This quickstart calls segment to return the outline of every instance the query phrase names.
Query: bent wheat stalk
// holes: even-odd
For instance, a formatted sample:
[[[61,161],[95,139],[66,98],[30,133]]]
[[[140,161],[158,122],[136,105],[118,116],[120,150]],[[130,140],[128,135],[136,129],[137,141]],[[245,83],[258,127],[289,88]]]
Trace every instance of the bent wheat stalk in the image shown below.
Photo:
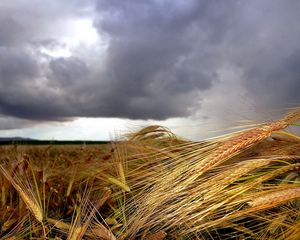
[[[191,165],[186,165],[183,161],[175,162],[171,172],[163,178],[159,175],[157,177],[153,176],[155,183],[145,194],[143,192],[137,201],[138,214],[133,214],[130,220],[130,226],[122,237],[134,237],[141,228],[154,227],[161,219],[168,220],[168,225],[175,226],[180,219],[185,220],[181,217],[186,215],[186,220],[190,216],[188,212],[180,212],[175,209],[181,209],[181,204],[186,203],[184,206],[189,206],[190,203],[194,203],[191,207],[191,212],[195,212],[195,217],[201,220],[218,209],[218,204],[212,205],[203,210],[198,206],[205,206],[210,198],[212,202],[216,200],[214,189],[218,188],[222,192],[222,188],[229,184],[248,172],[255,169],[255,162],[246,162],[244,166],[239,166],[230,174],[222,179],[214,179],[219,181],[208,188],[208,195],[205,195],[203,199],[196,200],[197,196],[195,189],[201,190],[201,186],[198,188],[197,184],[201,184],[201,180],[207,180],[206,176],[210,174],[209,171],[214,169],[219,165],[270,137],[272,134],[286,128],[287,126],[300,118],[300,108],[296,111],[276,121],[261,125],[234,135],[223,140],[217,141],[217,145],[207,151],[195,148],[190,149],[183,159],[188,160]],[[247,182],[244,187],[242,185],[232,189],[232,200],[245,192],[250,190],[255,186],[251,182],[248,186]],[[260,161],[257,168],[262,168],[270,163],[268,159]],[[174,200],[176,196],[182,195],[187,197],[180,202]],[[219,202],[219,207],[228,203],[228,199]],[[191,198],[186,195],[189,191],[194,191]],[[204,186],[211,185],[208,183],[204,183]],[[198,195],[203,194],[200,190]],[[258,180],[253,183],[258,184]],[[225,193],[224,197],[229,196]],[[295,166],[289,168],[295,169]],[[199,209],[202,212],[200,216]],[[289,169],[285,168],[280,171]]]
[[[273,133],[281,130],[287,127],[287,126],[300,118],[300,111],[296,111],[279,120],[253,129],[248,130],[230,139],[224,143],[219,146],[210,157],[201,162],[199,166],[194,170],[201,174],[205,172],[215,166],[221,163],[237,154],[269,137]]]
[[[43,212],[42,208],[38,202],[32,191],[32,189],[28,189],[27,186],[23,185],[21,181],[18,177],[13,178],[9,172],[1,165],[0,164],[0,169],[3,174],[9,182],[13,185],[28,208],[35,218],[41,223],[43,222]]]
[[[284,202],[292,200],[298,198],[300,198],[300,187],[293,187],[285,189],[274,191],[267,192],[260,195],[247,202],[249,206],[254,207],[272,207],[280,204]]]

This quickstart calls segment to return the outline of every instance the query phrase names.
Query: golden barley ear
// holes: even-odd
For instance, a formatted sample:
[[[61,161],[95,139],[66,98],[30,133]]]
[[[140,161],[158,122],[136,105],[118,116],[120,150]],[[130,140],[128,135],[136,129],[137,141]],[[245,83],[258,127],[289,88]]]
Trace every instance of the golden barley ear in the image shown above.
[[[263,208],[270,208],[278,205],[285,202],[290,201],[294,199],[300,198],[300,187],[295,187],[294,186],[290,187],[282,188],[278,190],[267,191],[266,193],[262,192],[257,197],[253,196],[253,199],[247,202],[252,208],[258,208],[256,209]]]
[[[32,176],[33,180],[29,178],[25,172],[23,173],[18,172],[14,174],[13,174],[8,165],[4,166],[5,165],[0,165],[0,171],[7,180],[11,183],[18,193],[30,211],[36,219],[38,221],[42,224],[44,217],[42,204],[39,197],[39,193],[35,183],[32,183],[32,181],[36,181],[35,176]]]
[[[136,160],[143,159],[150,159],[149,164],[145,163],[151,170],[139,168],[132,170],[132,178],[140,181],[133,190],[136,194],[132,202],[128,201],[127,207],[131,213],[128,217],[128,228],[124,229],[123,238],[133,238],[140,235],[143,229],[149,229],[162,230],[168,232],[175,228],[180,236],[188,236],[194,232],[202,233],[221,226],[226,221],[231,221],[253,215],[250,209],[242,210],[246,203],[249,207],[255,203],[247,200],[255,197],[260,185],[264,185],[276,176],[284,174],[289,171],[297,171],[298,163],[291,164],[287,162],[299,158],[295,156],[282,155],[279,145],[273,149],[272,155],[263,155],[258,159],[240,158],[246,150],[250,151],[260,143],[268,144],[270,135],[282,130],[300,118],[300,108],[296,111],[276,121],[259,125],[253,128],[229,135],[211,142],[201,143],[190,142],[170,148],[163,149],[164,152],[159,151],[143,155],[137,155]],[[266,205],[260,210],[271,208],[292,199],[297,199],[298,195],[291,197],[290,191],[285,201],[282,196],[277,196],[274,205]],[[297,142],[289,142],[290,146]],[[145,177],[137,178],[138,174]],[[244,199],[245,194],[249,199]],[[257,149],[259,155],[261,149]],[[240,164],[234,163],[240,160]],[[253,232],[250,230],[244,232]]]

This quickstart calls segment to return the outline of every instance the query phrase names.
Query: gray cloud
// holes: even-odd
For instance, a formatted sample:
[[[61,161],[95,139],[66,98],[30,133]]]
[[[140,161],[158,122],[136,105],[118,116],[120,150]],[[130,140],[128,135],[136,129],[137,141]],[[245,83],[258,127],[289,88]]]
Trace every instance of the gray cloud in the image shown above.
[[[38,65],[36,61],[33,56],[28,53],[16,50],[12,48],[0,47],[0,75],[1,81],[0,83],[2,88],[6,88],[11,86],[14,87],[22,86],[24,83],[29,81],[37,76],[38,76]]]
[[[215,83],[218,78],[214,68],[219,62],[212,60],[218,57],[214,54],[207,54],[208,50],[205,45],[209,42],[213,30],[207,31],[205,24],[211,20],[215,21],[220,16],[209,16],[207,12],[211,6],[204,1],[189,1],[185,3],[179,3],[172,1],[125,1],[98,1],[97,9],[102,17],[95,25],[100,33],[108,35],[110,40],[106,69],[108,78],[111,82],[113,92],[117,92],[120,98],[119,102],[115,100],[116,104],[114,108],[116,112],[126,111],[124,117],[145,118],[164,118],[190,115],[189,107],[197,105],[199,107],[200,96],[199,92],[209,89]],[[206,13],[209,19],[203,18]],[[110,98],[115,97],[111,94]]]
[[[37,122],[29,120],[24,119],[20,119],[12,117],[2,116],[0,114],[0,130],[8,130],[22,128],[29,127],[33,126],[37,124]]]
[[[169,0],[155,1],[139,1],[135,0],[123,1],[114,0],[108,1],[47,1],[37,5],[35,1],[6,1],[0,4],[0,22],[2,29],[0,36],[0,112],[5,115],[19,118],[37,120],[64,120],[79,116],[96,117],[119,117],[135,119],[166,119],[171,117],[188,116],[201,107],[204,92],[213,91],[220,81],[224,82],[228,80],[220,73],[222,68],[242,72],[240,82],[249,98],[254,99],[256,103],[275,108],[281,107],[300,102],[300,98],[297,91],[300,87],[299,75],[300,51],[298,45],[300,38],[300,30],[298,25],[300,5],[297,1],[246,1],[173,1]],[[50,57],[41,52],[41,48],[53,49],[65,47],[64,34],[70,25],[67,21],[82,17],[91,17],[100,37],[106,41],[108,46],[103,54],[80,45],[74,51],[72,57]],[[230,89],[225,99],[230,98]]]
[[[246,87],[251,95],[262,101],[265,106],[273,108],[281,108],[294,106],[300,103],[300,97],[299,93],[300,85],[300,51],[294,50],[296,51],[289,56],[279,56],[275,54],[273,57],[279,57],[271,66],[265,67],[266,63],[257,59],[257,62],[250,67],[245,73],[245,83]],[[265,71],[267,67],[268,71]]]
[[[85,63],[76,58],[57,58],[59,59],[52,60],[49,65],[51,70],[53,74],[54,81],[56,81],[60,83],[62,88],[66,87],[71,86],[79,81],[84,81],[84,80],[88,75],[88,69]]]
[[[242,70],[242,82],[250,97],[256,102],[257,106],[261,106],[266,109],[274,109],[290,107],[299,105],[300,101],[300,97],[297,91],[300,87],[300,49],[298,43],[300,39],[300,28],[296,22],[299,21],[300,3],[297,1],[291,1],[285,2],[277,0],[275,1],[253,1],[244,7],[244,15],[237,25],[237,29],[230,35],[230,43],[237,48],[231,51],[230,61]]]
[[[65,0],[46,0],[42,2],[31,0],[27,1],[15,0],[3,0],[0,4],[0,21],[1,27],[0,42],[0,46],[25,46],[34,41],[43,41],[46,39],[61,38],[67,30],[68,25],[67,21],[77,16],[83,16],[90,14],[89,7],[91,4],[92,0],[77,0],[73,1]]]

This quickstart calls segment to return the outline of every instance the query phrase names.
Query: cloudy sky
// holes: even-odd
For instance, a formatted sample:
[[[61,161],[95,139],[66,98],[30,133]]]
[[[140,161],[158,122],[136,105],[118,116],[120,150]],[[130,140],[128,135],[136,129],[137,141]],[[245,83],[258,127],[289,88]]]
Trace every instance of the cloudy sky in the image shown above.
[[[108,139],[117,134],[151,124],[162,124],[184,137],[198,139],[212,136],[216,131],[269,119],[282,110],[300,105],[300,0],[253,0],[249,1],[227,0],[45,0],[0,0],[0,136],[19,136],[43,139]]]

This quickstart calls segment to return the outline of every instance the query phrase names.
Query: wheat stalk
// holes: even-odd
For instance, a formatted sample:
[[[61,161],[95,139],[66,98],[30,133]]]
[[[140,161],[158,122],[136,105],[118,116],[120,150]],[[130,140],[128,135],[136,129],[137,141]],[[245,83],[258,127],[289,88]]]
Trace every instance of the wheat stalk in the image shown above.
[[[200,174],[228,159],[237,154],[241,151],[246,149],[256,144],[269,137],[272,133],[276,132],[285,128],[290,124],[300,119],[300,109],[297,110],[289,114],[281,119],[246,131],[238,135],[231,138],[223,144],[220,145],[214,152],[214,153],[199,165],[196,170]]]
[[[201,181],[207,180],[203,174],[238,154],[270,137],[273,133],[283,129],[293,122],[300,118],[300,111],[296,111],[277,121],[271,122],[243,132],[236,134],[231,137],[219,142],[219,145],[209,151],[197,150],[188,152],[185,157],[181,156],[177,157],[182,160],[192,159],[190,166],[176,162],[177,166],[175,164],[174,170],[162,178],[153,176],[155,184],[146,194],[142,194],[137,200],[140,201],[138,215],[133,215],[131,222],[131,226],[123,236],[133,236],[138,232],[141,227],[153,227],[162,218],[171,226],[175,224],[188,219],[188,211],[196,212],[195,217],[202,218],[228,202],[228,200],[219,203],[213,202],[217,200],[214,196],[217,191],[216,189],[221,190],[227,185],[239,178],[241,176],[257,168],[260,168],[269,164],[271,160],[265,159],[260,162],[258,160],[256,168],[255,161],[243,163],[242,166],[236,166],[231,172],[229,169],[222,180],[222,174],[215,179],[211,178],[211,183],[204,183],[203,186],[195,187],[195,182],[201,184]],[[193,192],[191,197],[184,195],[191,189],[204,190],[206,185],[214,191],[205,190],[209,193],[204,200],[197,200],[197,205],[193,204],[189,210],[186,207],[185,212],[176,211],[176,208],[184,210],[180,206],[188,206],[189,202],[194,202],[203,191]],[[253,183],[232,190],[233,198],[254,187]],[[204,204],[208,204],[210,200],[212,205],[206,206],[206,209],[201,214],[197,212]],[[187,199],[183,199],[182,202],[173,201],[171,200],[181,195],[186,196]],[[289,168],[295,170],[295,166]],[[259,181],[254,181],[257,185]],[[163,171],[168,170],[165,167]],[[187,219],[182,218],[185,215]],[[288,169],[281,170],[281,172]]]
[[[267,206],[269,207],[278,205],[284,202],[292,200],[298,198],[300,198],[300,187],[291,187],[291,188],[276,190],[278,191],[272,191],[265,193],[263,193],[256,197],[254,196],[253,195],[253,199],[247,202],[249,206],[254,207],[263,207]]]
[[[161,240],[165,239],[166,235],[167,236],[166,232],[165,232],[161,230],[157,232],[152,234],[147,235],[144,239],[147,240]]]
[[[43,221],[43,212],[42,208],[38,203],[38,202],[31,192],[25,187],[27,186],[22,186],[21,180],[15,176],[15,179],[11,176],[9,172],[1,165],[0,164],[0,168],[3,174],[7,179],[14,187],[17,191],[24,202],[28,208],[37,220],[42,223]]]

